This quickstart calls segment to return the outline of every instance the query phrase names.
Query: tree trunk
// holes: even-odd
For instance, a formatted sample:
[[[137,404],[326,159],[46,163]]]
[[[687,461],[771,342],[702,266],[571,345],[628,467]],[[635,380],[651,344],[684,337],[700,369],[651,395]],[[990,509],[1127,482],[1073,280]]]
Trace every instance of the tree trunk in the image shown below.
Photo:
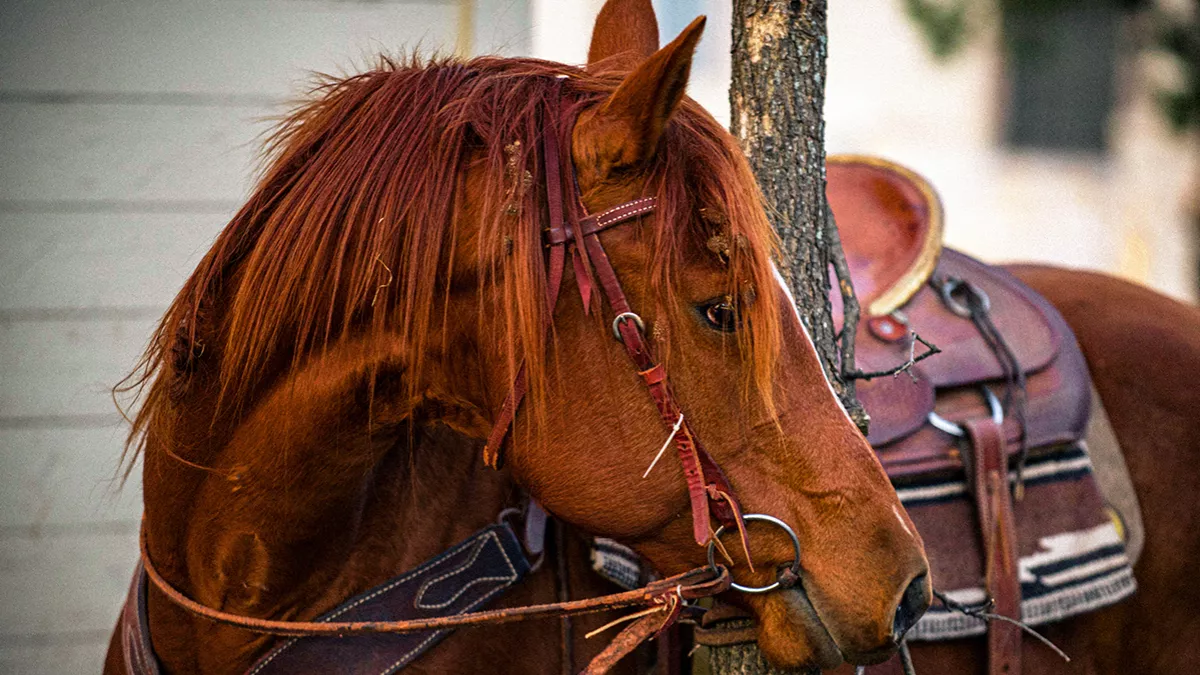
[[[854,396],[853,384],[842,379],[846,356],[852,369],[852,346],[840,358],[829,301],[829,272],[831,263],[840,261],[840,247],[826,201],[823,105],[827,47],[826,26],[826,0],[734,0],[733,20],[731,106],[732,132],[738,137],[764,195],[768,212],[781,241],[781,260],[777,261],[790,287],[825,368],[847,407],[864,428],[866,420]],[[764,675],[782,672],[767,665],[755,644],[710,649],[711,672],[723,675]],[[847,282],[842,284],[843,295],[849,294],[848,312],[857,316],[857,306]]]
[[[747,156],[765,198],[767,210],[782,243],[780,268],[790,285],[801,314],[837,390],[852,413],[860,409],[853,392],[853,382],[847,382],[840,374],[854,366],[839,354],[828,297],[830,265],[841,260],[840,247],[825,196],[825,165],[823,112],[826,52],[826,0],[734,0],[733,19],[731,105],[732,129]],[[857,313],[857,304],[852,301],[847,309]]]

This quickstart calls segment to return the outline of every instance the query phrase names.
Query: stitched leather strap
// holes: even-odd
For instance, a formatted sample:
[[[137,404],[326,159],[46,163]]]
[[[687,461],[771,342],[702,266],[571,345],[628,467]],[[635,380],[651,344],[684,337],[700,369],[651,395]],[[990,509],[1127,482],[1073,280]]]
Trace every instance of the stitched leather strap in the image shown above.
[[[972,480],[979,521],[983,535],[986,566],[986,587],[995,604],[993,612],[1020,621],[1020,593],[1015,519],[1008,477],[1008,467],[1005,438],[1001,426],[990,419],[977,419],[966,422],[965,426],[972,445]],[[1018,626],[1002,621],[991,621],[988,628],[989,675],[1018,675],[1021,670],[1021,631]]]
[[[363,622],[459,615],[485,605],[524,579],[530,570],[530,565],[515,534],[508,525],[492,525],[402,575],[346,601],[316,620],[320,622]],[[314,675],[337,672],[347,675],[375,675],[397,671],[415,660],[450,634],[449,628],[418,633],[361,635],[356,637],[306,637],[287,640],[262,656],[246,675]]]
[[[594,215],[587,215],[579,219],[579,229],[583,236],[591,235],[653,211],[657,205],[657,199],[653,197],[645,197],[616,206]],[[545,239],[548,244],[555,245],[566,243],[575,240],[575,234],[572,230],[551,228],[546,234]]]
[[[634,590],[586,599],[466,613],[450,616],[435,616],[410,620],[326,621],[282,621],[243,616],[214,609],[192,599],[174,587],[159,574],[149,557],[143,532],[141,539],[142,562],[149,581],[173,603],[196,616],[218,623],[258,633],[287,637],[371,635],[378,634],[409,634],[464,626],[518,622],[527,620],[586,614],[641,605],[655,607],[664,605],[670,596],[690,600],[716,595],[730,588],[731,576],[725,567],[699,568],[657,581]]]

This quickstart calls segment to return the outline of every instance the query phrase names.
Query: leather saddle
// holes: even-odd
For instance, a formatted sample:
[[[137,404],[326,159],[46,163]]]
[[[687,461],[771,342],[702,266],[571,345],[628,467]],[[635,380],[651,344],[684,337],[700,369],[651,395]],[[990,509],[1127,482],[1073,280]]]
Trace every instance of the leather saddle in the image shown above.
[[[858,380],[858,396],[871,418],[868,437],[924,540],[935,586],[964,604],[992,602],[989,611],[1036,625],[1108,604],[1133,593],[1133,579],[1124,550],[1095,483],[1083,444],[1092,401],[1087,365],[1069,328],[1054,308],[1009,273],[942,246],[943,214],[937,195],[927,181],[904,167],[870,156],[830,156],[827,191],[862,312],[856,336],[856,358],[859,370],[869,373],[892,369],[926,350],[913,334],[941,350],[901,373]],[[985,623],[935,607],[909,635],[909,639],[943,639],[988,633],[989,673],[1013,675],[1020,671],[1021,631],[1008,622]],[[841,298],[834,292],[834,317],[840,317]],[[1087,575],[1099,565],[1103,575]]]
[[[1026,379],[1026,448],[1043,448],[1080,440],[1086,427],[1090,403],[1089,376],[1074,337],[1055,309],[1009,273],[942,246],[942,210],[935,192],[925,180],[905,168],[876,158],[832,155],[828,161],[828,198],[835,215],[863,315],[858,328],[855,355],[860,371],[884,371],[906,362],[913,353],[912,331],[939,348],[942,352],[913,366],[908,373],[865,380],[858,383],[858,396],[872,417],[868,437],[892,479],[903,484],[905,478],[940,471],[953,473],[964,468],[954,437],[928,423],[931,411],[952,423],[991,414],[982,386],[996,392],[1005,376],[1003,366],[969,317],[960,312],[963,304],[942,292],[947,283],[966,282],[982,293],[998,333],[1005,337]],[[1021,430],[1016,419],[1003,419],[1007,454],[1019,453]],[[834,314],[840,319],[840,296],[833,294]]]

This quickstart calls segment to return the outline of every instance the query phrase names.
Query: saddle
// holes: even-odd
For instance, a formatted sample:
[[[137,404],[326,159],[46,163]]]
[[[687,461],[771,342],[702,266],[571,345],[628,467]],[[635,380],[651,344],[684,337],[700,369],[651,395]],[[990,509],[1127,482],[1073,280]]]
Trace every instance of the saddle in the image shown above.
[[[1052,306],[1006,271],[942,246],[942,207],[930,184],[908,169],[878,158],[834,155],[828,159],[828,194],[863,315],[856,333],[856,364],[868,376],[859,380],[857,393],[871,419],[868,437],[924,541],[935,586],[958,607],[973,606],[1035,626],[1115,603],[1136,588],[1122,538],[1093,477],[1085,443],[1093,392],[1084,358],[1067,324]],[[984,620],[935,605],[908,634],[909,640],[943,640],[987,633],[990,673],[1013,675],[1021,670],[1021,628],[1008,622]],[[916,359],[926,348],[913,334],[941,351],[899,373],[869,377]],[[841,297],[834,293],[835,316],[840,318]],[[880,669],[899,673],[898,659]]]

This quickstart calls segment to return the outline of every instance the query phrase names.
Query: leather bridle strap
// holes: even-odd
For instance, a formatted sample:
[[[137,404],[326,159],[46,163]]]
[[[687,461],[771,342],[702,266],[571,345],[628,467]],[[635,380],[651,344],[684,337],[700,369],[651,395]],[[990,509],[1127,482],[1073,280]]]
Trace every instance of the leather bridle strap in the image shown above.
[[[665,368],[654,360],[639,320],[633,320],[634,314],[598,235],[594,232],[584,237],[585,256],[591,261],[609,306],[617,317],[614,324],[626,352],[646,384],[666,428],[673,432],[673,440],[686,478],[693,515],[693,533],[695,541],[701,545],[707,544],[713,530],[710,518],[710,510],[721,524],[737,528],[749,557],[744,525],[739,507],[727,480],[716,463],[694,435],[668,383]]]
[[[1001,424],[989,418],[965,421],[964,425],[971,442],[971,482],[984,544],[986,588],[995,605],[992,611],[1016,621],[1021,619],[1021,591],[1016,523],[1008,477],[1007,446]],[[1022,631],[1019,625],[1004,621],[993,621],[988,624],[988,671],[990,675],[1020,675]]]
[[[655,362],[641,326],[634,313],[598,236],[599,232],[654,211],[657,205],[656,197],[645,197],[613,207],[595,215],[584,214],[573,223],[568,218],[563,186],[565,172],[571,190],[575,191],[573,165],[559,154],[559,134],[569,137],[569,129],[561,129],[549,113],[542,145],[549,223],[544,237],[549,250],[547,268],[547,333],[553,319],[565,267],[566,249],[569,245],[585,313],[589,311],[594,271],[603,294],[615,316],[614,327],[629,357],[646,383],[664,425],[671,433],[687,483],[693,519],[693,537],[698,544],[706,545],[714,530],[710,517],[715,516],[720,524],[737,528],[749,563],[748,541],[740,509],[730,485],[718,466],[693,433],[671,389],[663,366]],[[483,450],[484,462],[493,467],[501,465],[503,445],[528,387],[526,366],[522,363]]]
[[[503,461],[502,449],[513,423],[516,413],[528,389],[527,371],[524,361],[519,367],[512,387],[506,397],[484,447],[483,456],[485,463],[492,468],[499,468]],[[550,224],[549,232],[565,231],[563,220],[564,206],[557,138],[559,131],[556,126],[548,123],[543,135],[543,159]],[[547,269],[546,303],[547,310],[544,332],[548,334],[556,308],[565,266],[565,250],[566,238],[549,246]]]
[[[729,571],[723,566],[697,568],[684,573],[653,582],[634,590],[585,599],[482,611],[410,620],[337,622],[333,621],[286,621],[256,618],[216,610],[191,598],[166,581],[155,567],[148,552],[144,527],[140,539],[142,561],[149,581],[174,604],[194,615],[217,623],[257,633],[286,637],[343,636],[414,633],[477,625],[488,625],[593,613],[635,606],[660,607],[664,613],[672,614],[678,611],[679,602],[714,596],[728,590],[732,581]]]

